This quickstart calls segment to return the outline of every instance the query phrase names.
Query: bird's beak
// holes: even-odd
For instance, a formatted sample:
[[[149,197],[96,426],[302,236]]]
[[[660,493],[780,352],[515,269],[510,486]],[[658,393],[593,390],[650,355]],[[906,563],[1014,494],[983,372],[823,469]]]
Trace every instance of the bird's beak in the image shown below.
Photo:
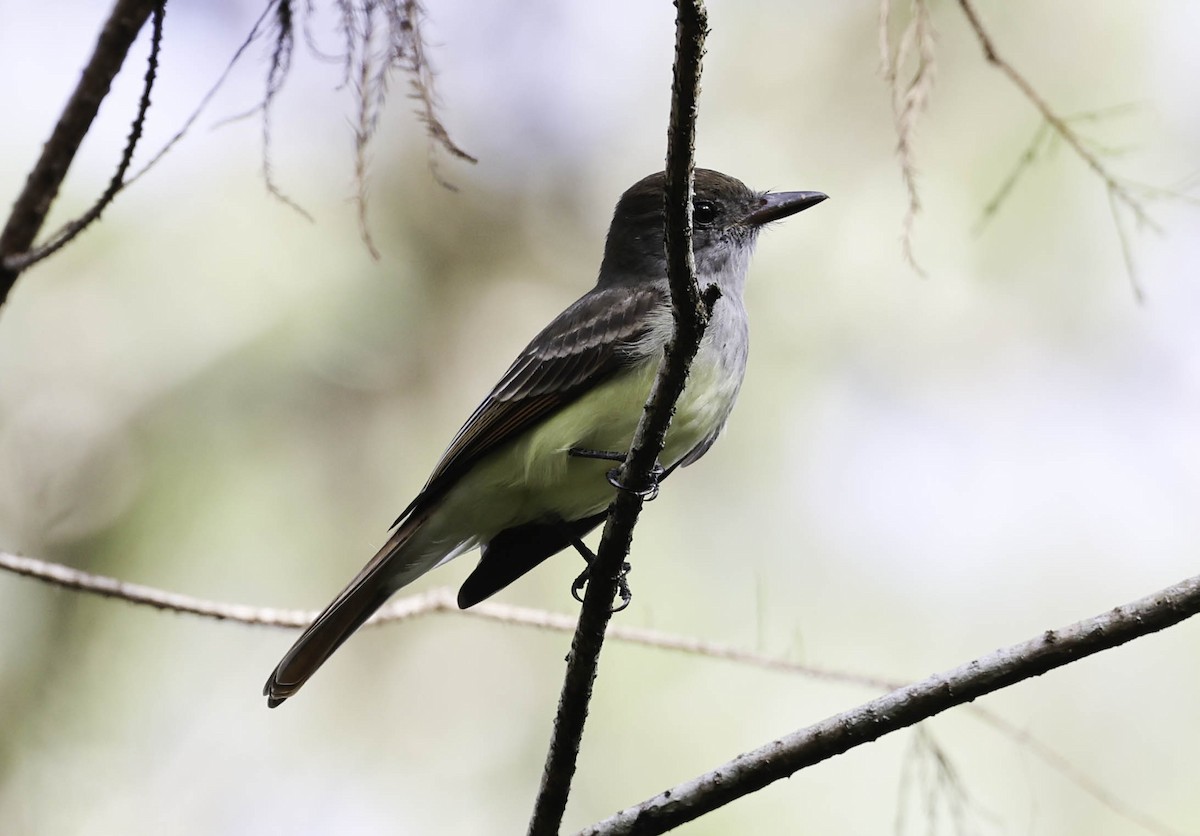
[[[770,193],[763,195],[749,214],[742,221],[743,225],[758,226],[782,219],[814,206],[828,198],[826,194],[814,191],[801,191],[797,192],[788,192]]]

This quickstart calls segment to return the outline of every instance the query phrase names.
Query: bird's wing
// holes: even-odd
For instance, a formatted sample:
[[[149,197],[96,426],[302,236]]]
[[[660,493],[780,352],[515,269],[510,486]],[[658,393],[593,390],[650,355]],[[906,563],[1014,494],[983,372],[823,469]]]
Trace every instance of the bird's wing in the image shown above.
[[[653,323],[649,313],[669,302],[664,291],[656,287],[623,287],[599,289],[586,294],[556,317],[522,352],[453,439],[421,492],[397,519],[397,524],[432,500],[442,496],[470,467],[555,411],[567,405],[638,357],[632,349],[647,335]]]
[[[652,327],[651,311],[667,302],[664,292],[651,288],[600,289],[584,296],[556,318],[521,354],[455,437],[420,494],[401,515],[388,542],[305,631],[281,661],[264,688],[270,706],[276,706],[296,692],[321,664],[399,588],[432,567],[427,563],[415,563],[396,573],[395,559],[431,512],[433,502],[452,486],[475,463],[557,409],[568,404],[639,356],[634,349]],[[512,580],[598,524],[603,514],[571,523],[567,528],[526,526],[502,533],[485,571],[466,586],[461,601],[474,603]]]
[[[585,536],[605,520],[608,514],[607,510],[583,519],[553,523],[535,522],[504,530],[482,545],[480,561],[462,585],[457,597],[458,607],[466,609],[488,598],[534,568],[549,557],[572,545],[576,540]]]

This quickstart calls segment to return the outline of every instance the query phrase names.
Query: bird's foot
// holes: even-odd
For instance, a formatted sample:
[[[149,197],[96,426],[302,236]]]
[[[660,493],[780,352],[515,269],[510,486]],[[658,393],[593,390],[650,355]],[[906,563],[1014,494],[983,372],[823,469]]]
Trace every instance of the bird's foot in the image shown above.
[[[588,565],[572,583],[571,591],[573,598],[583,604],[583,592],[590,578],[590,571],[596,555],[577,537],[573,539],[572,544]],[[622,611],[628,607],[632,599],[632,594],[627,580],[632,568],[628,562],[623,562],[617,577],[617,591],[621,601],[619,605],[610,608],[610,613],[614,614]]]
[[[660,463],[656,461],[649,475],[647,488],[641,489],[635,489],[627,486],[620,481],[619,467],[615,467],[606,472],[606,478],[611,485],[619,490],[637,495],[646,503],[658,497],[660,480],[664,477],[667,471]],[[626,459],[626,454],[609,451],[594,450],[583,448],[571,448],[568,452],[570,456],[622,462]]]
[[[633,489],[622,483],[619,478],[619,468],[613,468],[606,472],[606,478],[611,485],[619,490],[638,495],[645,503],[653,500],[659,495],[659,481],[667,471],[657,461],[649,474],[649,486],[644,489]]]
[[[619,604],[610,608],[610,613],[615,614],[624,610],[631,604],[632,594],[627,579],[632,567],[628,562],[623,562],[617,578],[617,589],[620,600]],[[590,565],[584,569],[572,584],[571,590],[573,598],[583,604],[583,592],[589,580],[590,572]]]

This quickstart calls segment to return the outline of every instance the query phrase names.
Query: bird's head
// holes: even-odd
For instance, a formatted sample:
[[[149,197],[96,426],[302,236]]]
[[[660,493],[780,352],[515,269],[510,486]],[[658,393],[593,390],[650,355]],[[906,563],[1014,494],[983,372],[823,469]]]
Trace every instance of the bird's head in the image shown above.
[[[713,170],[697,168],[694,175],[693,224],[693,251],[700,284],[743,280],[758,232],[767,224],[788,217],[825,200],[827,196],[819,192],[756,192],[737,179]],[[600,285],[610,285],[660,280],[666,275],[664,198],[665,192],[665,173],[659,172],[642,179],[627,190],[618,202],[608,236],[600,274]]]

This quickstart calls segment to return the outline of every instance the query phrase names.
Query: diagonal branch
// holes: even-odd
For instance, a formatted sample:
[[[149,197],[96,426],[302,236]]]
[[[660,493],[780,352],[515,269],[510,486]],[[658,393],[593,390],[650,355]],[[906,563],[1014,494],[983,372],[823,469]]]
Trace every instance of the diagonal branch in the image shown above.
[[[1028,80],[1016,70],[1012,64],[1000,57],[971,0],[959,0],[960,5],[983,50],[986,60],[1000,70],[1038,111],[1052,130],[1060,136],[1081,160],[1103,181],[1111,196],[1130,210],[1139,222],[1149,224],[1150,220],[1141,204],[1126,185],[1116,178],[1091,150],[1084,143],[1074,129],[1050,107]]]
[[[155,609],[244,624],[301,630],[319,614],[315,611],[259,607],[211,601],[91,573],[60,564],[0,551],[0,569],[67,589],[103,596]],[[816,666],[700,638],[621,624],[608,626],[607,639],[807,677],[821,681],[882,691],[898,690],[902,685],[876,676]],[[568,615],[486,600],[467,610],[459,609],[453,589],[441,587],[397,599],[378,611],[367,626],[407,621],[438,613],[566,633],[573,633],[577,620]],[[974,716],[1028,751],[1057,773],[1121,817],[1159,836],[1180,836],[1180,832],[1109,791],[1071,761],[1028,732],[977,704],[968,707]]]
[[[1065,118],[1056,113],[1031,84],[1013,65],[999,55],[991,38],[971,0],[959,0],[959,4],[981,46],[986,60],[1000,70],[1038,111],[1051,131],[1062,139],[1076,155],[1104,184],[1124,263],[1136,301],[1142,303],[1144,296],[1137,274],[1128,231],[1119,211],[1123,208],[1133,217],[1139,227],[1157,228],[1137,193],[1141,191],[1144,196],[1170,197],[1187,197],[1160,189],[1139,189],[1136,185],[1117,177],[1088,146]],[[1024,153],[1016,169],[1002,188],[999,196],[990,203],[984,213],[993,212],[1037,152],[1037,140],[1034,145]]]
[[[708,21],[702,0],[677,0],[676,48],[666,166],[666,251],[675,329],[619,477],[621,483],[635,490],[649,487],[650,474],[660,454],[675,405],[685,385],[689,368],[707,324],[709,307],[697,287],[692,249],[691,227],[696,105]],[[621,490],[613,501],[596,558],[591,563],[586,594],[572,644],[547,758],[528,833],[532,836],[548,836],[559,833],[574,773],[598,661],[617,588],[617,578],[632,541],[632,533],[644,500],[631,490]]]
[[[14,205],[0,237],[0,306],[4,302],[21,271],[6,264],[10,258],[24,253],[31,247],[42,226],[73,160],[137,35],[155,7],[159,5],[159,0],[117,0],[98,38],[95,49],[39,158]]]
[[[581,836],[616,836],[620,834],[660,834],[703,815],[807,767],[1005,687],[1178,623],[1200,612],[1200,576],[1195,576],[1158,592],[1058,630],[1050,630],[1029,641],[998,650],[979,659],[908,686],[800,730],[732,760],[714,770],[664,792],[580,832]]]
[[[150,98],[157,76],[165,10],[165,0],[157,0],[152,13],[152,25],[151,44],[141,96],[120,161],[106,188],[89,209],[51,235],[45,243],[28,252],[11,256],[5,260],[4,266],[19,273],[54,254],[71,241],[99,218],[123,188],[127,185],[126,174],[132,162],[133,155],[142,136],[145,120],[151,102]]]

